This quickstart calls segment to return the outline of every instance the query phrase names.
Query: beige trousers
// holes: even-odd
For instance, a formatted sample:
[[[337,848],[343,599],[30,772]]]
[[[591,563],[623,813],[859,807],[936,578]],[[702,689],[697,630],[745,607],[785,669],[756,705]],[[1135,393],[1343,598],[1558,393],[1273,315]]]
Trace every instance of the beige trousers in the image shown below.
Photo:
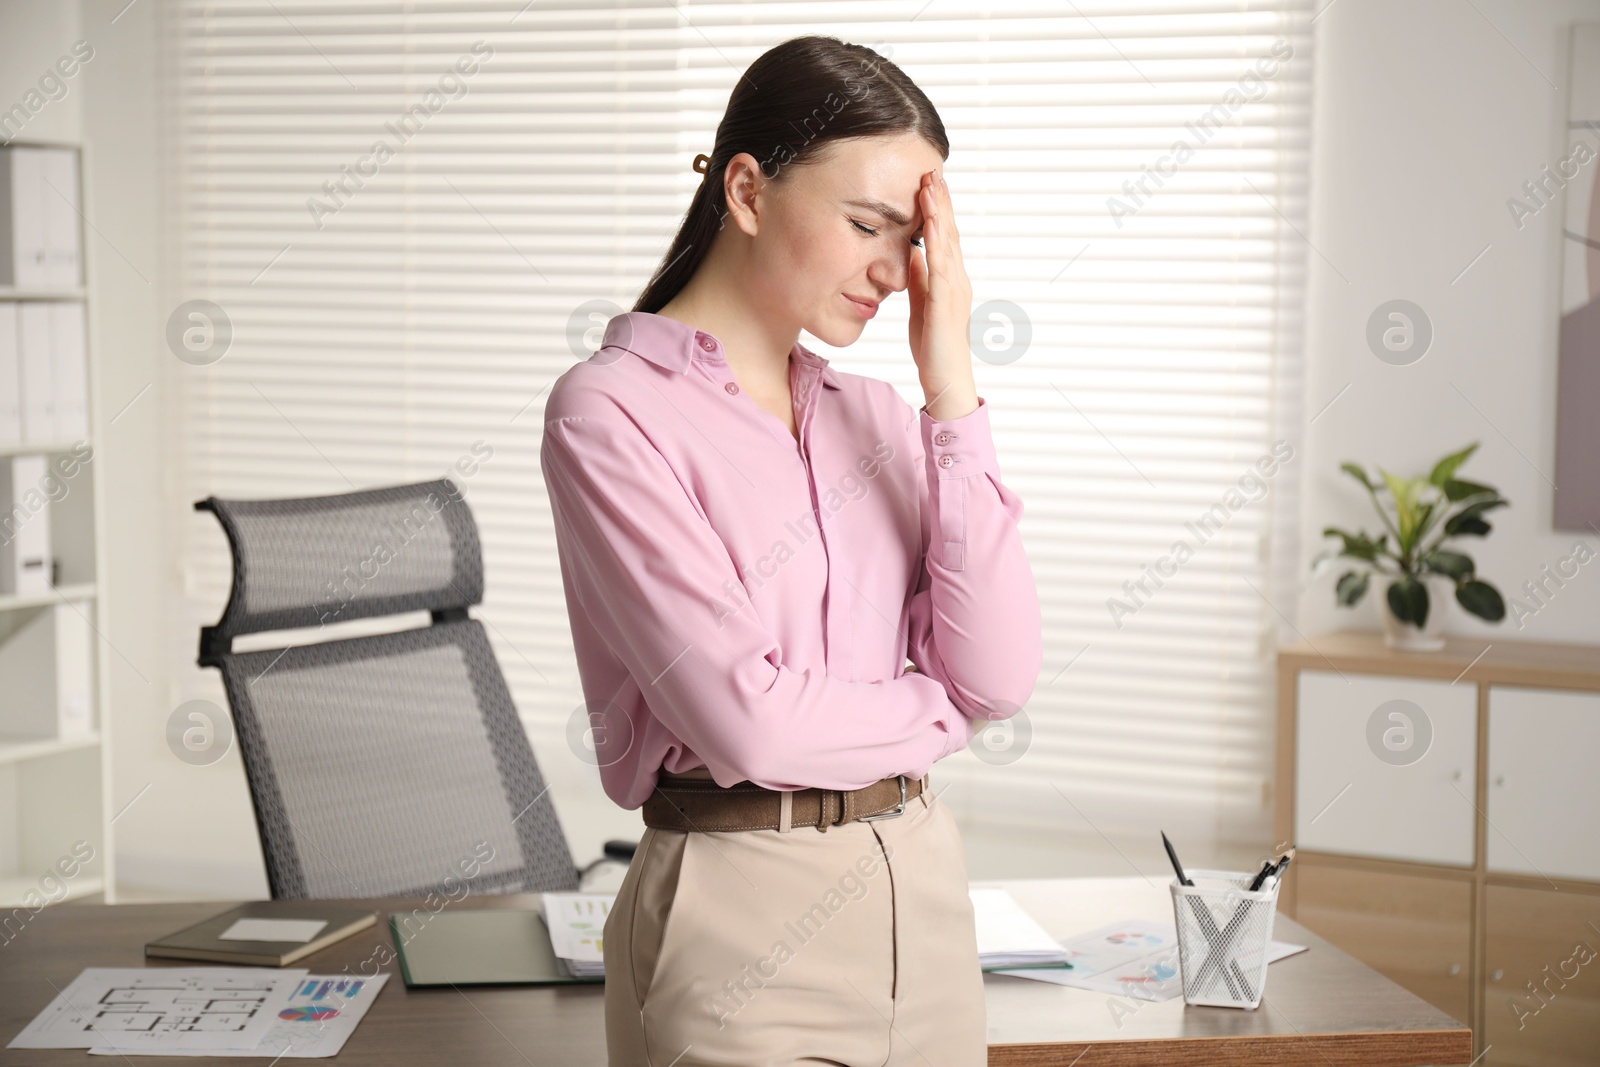
[[[947,806],[926,788],[897,818],[832,826],[705,833],[646,829],[604,928],[605,1011],[609,1067],[788,1067],[803,1064],[854,1067],[984,1067],[987,1061],[986,1013],[964,854],[957,825]]]

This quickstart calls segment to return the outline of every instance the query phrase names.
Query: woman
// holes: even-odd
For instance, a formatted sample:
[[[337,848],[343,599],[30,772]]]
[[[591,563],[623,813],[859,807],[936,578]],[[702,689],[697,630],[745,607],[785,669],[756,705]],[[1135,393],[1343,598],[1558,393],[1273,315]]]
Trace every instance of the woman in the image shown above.
[[[647,828],[604,928],[606,1030],[612,1067],[800,1064],[978,1066],[986,1062],[985,1010],[962,845],[954,819],[928,786],[929,766],[964,747],[983,721],[1012,716],[1032,692],[1041,661],[1039,604],[1018,531],[1022,501],[1001,483],[985,403],[975,392],[968,341],[971,294],[941,167],[949,146],[935,108],[902,71],[867,48],[813,35],[783,43],[755,61],[734,90],[682,228],[634,309],[609,321],[599,353],[560,376],[548,400],[542,454],[573,637],[603,785],[622,808],[642,808]],[[854,343],[883,298],[910,289],[910,350],[927,403],[916,412],[889,383],[838,371],[796,341],[802,327],[837,348]]]

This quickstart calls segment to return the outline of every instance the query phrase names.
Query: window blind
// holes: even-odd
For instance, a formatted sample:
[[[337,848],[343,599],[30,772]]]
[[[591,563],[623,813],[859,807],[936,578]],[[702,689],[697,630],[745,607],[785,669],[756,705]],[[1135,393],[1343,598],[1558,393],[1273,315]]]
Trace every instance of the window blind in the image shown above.
[[[953,145],[947,169],[985,338],[976,366],[1008,482],[1025,500],[1023,530],[1042,598],[1046,662],[1033,699],[1018,719],[939,767],[964,818],[1044,829],[1174,828],[1258,841],[1267,832],[1274,693],[1272,649],[1293,616],[1311,60],[1309,0],[1100,2],[748,3],[174,1],[169,9],[179,299],[213,304],[180,307],[172,434],[186,596],[174,641],[185,648],[226,599],[229,566],[222,536],[186,506],[205,495],[261,497],[330,493],[456,473],[480,525],[486,558],[485,624],[543,762],[563,756],[581,702],[538,452],[544,398],[553,379],[596,345],[607,317],[631,307],[684,212],[732,85],[756,55],[787,37],[818,31],[874,47],[905,68],[941,110]],[[841,368],[889,380],[920,406],[900,294],[848,351],[802,339]]]

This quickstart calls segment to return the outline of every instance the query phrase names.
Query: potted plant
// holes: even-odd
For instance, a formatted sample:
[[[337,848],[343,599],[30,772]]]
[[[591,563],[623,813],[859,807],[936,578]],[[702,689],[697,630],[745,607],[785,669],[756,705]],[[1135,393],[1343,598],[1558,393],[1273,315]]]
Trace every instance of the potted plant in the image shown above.
[[[1348,607],[1361,601],[1373,572],[1389,578],[1383,615],[1386,644],[1392,648],[1414,651],[1436,651],[1444,647],[1439,606],[1434,606],[1429,586],[1440,599],[1452,586],[1457,602],[1470,613],[1494,623],[1505,617],[1505,602],[1496,587],[1476,577],[1474,561],[1467,555],[1441,547],[1448,537],[1486,536],[1492,527],[1483,517],[1489,510],[1509,504],[1494,488],[1457,478],[1456,471],[1478,446],[1477,442],[1438,461],[1427,478],[1402,479],[1379,468],[1382,484],[1376,484],[1361,465],[1346,461],[1340,468],[1362,484],[1387,529],[1374,540],[1364,532],[1352,534],[1330,525],[1322,535],[1340,537],[1342,548],[1325,550],[1313,562],[1314,576],[1346,557],[1366,565],[1343,573],[1335,586],[1337,604]],[[1387,491],[1388,506],[1378,498],[1380,489]]]

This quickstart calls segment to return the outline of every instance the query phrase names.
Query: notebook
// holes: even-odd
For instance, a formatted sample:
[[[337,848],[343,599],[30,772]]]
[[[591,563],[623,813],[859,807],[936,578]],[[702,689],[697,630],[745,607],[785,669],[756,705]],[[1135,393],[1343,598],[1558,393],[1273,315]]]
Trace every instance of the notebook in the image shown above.
[[[285,967],[376,923],[378,913],[312,901],[258,901],[247,903],[146,944],[145,957],[197,960],[214,963]]]

